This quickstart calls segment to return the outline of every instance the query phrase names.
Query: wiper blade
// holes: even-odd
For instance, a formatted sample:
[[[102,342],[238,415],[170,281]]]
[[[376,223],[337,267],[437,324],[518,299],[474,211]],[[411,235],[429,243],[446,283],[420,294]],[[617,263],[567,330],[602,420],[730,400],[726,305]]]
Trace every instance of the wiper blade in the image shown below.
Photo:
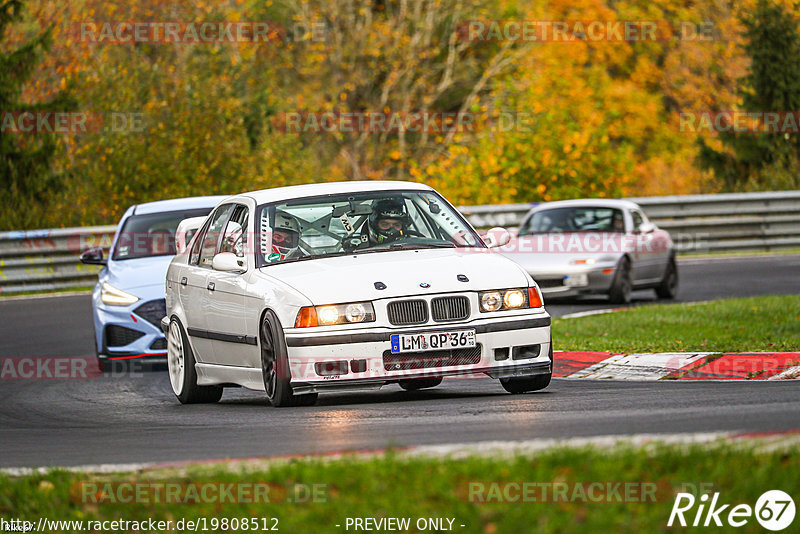
[[[417,243],[413,244],[403,243],[395,243],[388,246],[389,250],[408,250],[430,248],[455,248],[455,245],[451,243]]]

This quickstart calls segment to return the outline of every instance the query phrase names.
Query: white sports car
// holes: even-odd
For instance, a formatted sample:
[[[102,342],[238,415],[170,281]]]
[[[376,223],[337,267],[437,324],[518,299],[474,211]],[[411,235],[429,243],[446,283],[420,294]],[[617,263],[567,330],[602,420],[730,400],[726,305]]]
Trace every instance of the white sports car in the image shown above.
[[[669,234],[652,223],[637,204],[626,200],[602,199],[583,199],[542,203],[530,210],[523,220],[516,238],[501,249],[504,254],[518,263],[536,280],[545,294],[552,298],[599,294],[607,294],[611,303],[630,303],[633,290],[653,288],[659,298],[675,299],[678,289],[678,274],[674,247]]]
[[[488,376],[499,379],[509,393],[539,390],[550,384],[553,366],[549,315],[543,307],[541,293],[532,278],[517,264],[490,249],[452,205],[431,188],[418,183],[373,181],[304,185],[248,193],[224,199],[207,218],[184,252],[177,255],[168,269],[166,284],[167,315],[160,324],[167,335],[169,376],[174,393],[182,403],[216,402],[227,385],[265,391],[272,406],[313,405],[320,391],[375,388],[395,382],[408,391],[438,385],[446,376]],[[505,241],[490,237],[486,241],[495,248]]]

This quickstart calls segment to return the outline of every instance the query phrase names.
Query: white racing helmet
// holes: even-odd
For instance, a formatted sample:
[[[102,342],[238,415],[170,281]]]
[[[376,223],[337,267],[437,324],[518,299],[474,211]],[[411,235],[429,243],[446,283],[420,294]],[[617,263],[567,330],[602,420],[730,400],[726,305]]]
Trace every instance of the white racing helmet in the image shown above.
[[[291,215],[276,209],[275,216],[275,220],[272,234],[272,252],[280,254],[283,258],[289,256],[297,251],[299,247],[300,235],[300,226],[298,220]]]

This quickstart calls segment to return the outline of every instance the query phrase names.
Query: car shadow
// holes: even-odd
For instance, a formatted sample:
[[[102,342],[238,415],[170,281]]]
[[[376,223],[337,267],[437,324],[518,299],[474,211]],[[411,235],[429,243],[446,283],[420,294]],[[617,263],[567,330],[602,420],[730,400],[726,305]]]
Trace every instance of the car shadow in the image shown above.
[[[356,392],[336,392],[322,393],[313,407],[336,407],[366,405],[381,405],[397,403],[422,402],[440,400],[456,400],[505,397],[510,399],[522,397],[518,395],[513,395],[506,393],[498,383],[496,391],[455,391],[446,387],[415,391],[392,390],[388,388],[398,387],[393,385],[384,386],[381,390]],[[219,402],[220,405],[243,406],[251,405],[256,406],[269,406],[262,393],[246,390],[239,390],[233,396],[227,391]],[[551,394],[546,390],[530,393],[522,395],[537,394]],[[297,409],[309,409],[304,406]]]

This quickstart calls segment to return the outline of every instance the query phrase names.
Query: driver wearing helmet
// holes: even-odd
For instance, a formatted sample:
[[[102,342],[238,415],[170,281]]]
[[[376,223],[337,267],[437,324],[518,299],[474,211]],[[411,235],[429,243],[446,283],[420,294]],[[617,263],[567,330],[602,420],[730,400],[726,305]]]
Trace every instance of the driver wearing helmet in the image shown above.
[[[272,243],[271,252],[268,256],[274,260],[280,260],[293,259],[304,255],[299,248],[300,236],[300,226],[298,220],[288,213],[278,210],[275,211],[275,220],[272,235]]]
[[[370,214],[367,226],[367,234],[370,246],[385,244],[393,242],[408,235],[410,219],[403,201],[399,199],[383,199],[375,202],[372,207],[372,213]]]

